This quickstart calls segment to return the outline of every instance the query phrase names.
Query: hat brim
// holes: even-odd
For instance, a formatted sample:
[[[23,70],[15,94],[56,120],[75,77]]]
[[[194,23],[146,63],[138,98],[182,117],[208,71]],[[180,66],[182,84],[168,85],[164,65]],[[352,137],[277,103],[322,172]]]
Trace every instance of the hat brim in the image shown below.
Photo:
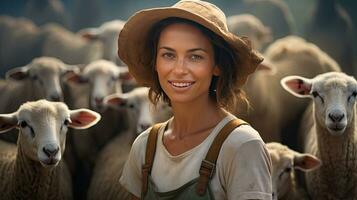
[[[129,66],[129,71],[134,77],[140,85],[147,86],[152,86],[152,76],[150,66],[144,66],[144,63],[141,63],[141,56],[144,54],[149,54],[145,50],[147,36],[153,25],[162,20],[171,17],[176,17],[190,20],[199,23],[224,39],[229,44],[237,58],[242,61],[241,65],[245,65],[245,61],[250,66],[240,66],[238,70],[239,75],[238,86],[242,86],[246,81],[248,75],[254,72],[257,66],[263,59],[262,57],[253,52],[249,42],[244,38],[237,36],[230,32],[223,30],[217,25],[212,23],[210,19],[205,19],[204,17],[180,8],[168,7],[161,7],[163,8],[158,8],[143,10],[136,13],[127,21],[119,36],[118,43],[118,56]]]

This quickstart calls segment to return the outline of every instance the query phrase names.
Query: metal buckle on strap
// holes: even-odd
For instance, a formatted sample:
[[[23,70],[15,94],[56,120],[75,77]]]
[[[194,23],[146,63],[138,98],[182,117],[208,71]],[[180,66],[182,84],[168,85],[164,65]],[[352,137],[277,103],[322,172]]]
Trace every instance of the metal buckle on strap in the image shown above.
[[[213,176],[215,172],[215,164],[209,161],[205,160],[203,160],[201,164],[201,166],[199,172],[200,175],[206,175],[211,179]]]

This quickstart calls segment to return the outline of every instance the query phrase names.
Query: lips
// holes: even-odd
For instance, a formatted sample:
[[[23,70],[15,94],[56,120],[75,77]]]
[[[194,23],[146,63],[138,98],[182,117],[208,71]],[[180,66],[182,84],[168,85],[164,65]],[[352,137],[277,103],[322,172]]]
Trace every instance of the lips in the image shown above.
[[[173,86],[179,88],[185,88],[190,86],[194,84],[195,82],[192,81],[190,82],[174,81],[167,81]]]

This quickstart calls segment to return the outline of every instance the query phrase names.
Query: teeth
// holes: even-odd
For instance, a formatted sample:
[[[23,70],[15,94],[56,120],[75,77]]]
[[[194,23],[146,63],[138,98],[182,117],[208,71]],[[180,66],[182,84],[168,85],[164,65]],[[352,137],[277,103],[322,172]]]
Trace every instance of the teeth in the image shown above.
[[[191,83],[182,83],[176,82],[178,83],[174,82],[171,82],[172,85],[176,87],[181,87],[181,88],[190,86],[191,85],[193,84]]]

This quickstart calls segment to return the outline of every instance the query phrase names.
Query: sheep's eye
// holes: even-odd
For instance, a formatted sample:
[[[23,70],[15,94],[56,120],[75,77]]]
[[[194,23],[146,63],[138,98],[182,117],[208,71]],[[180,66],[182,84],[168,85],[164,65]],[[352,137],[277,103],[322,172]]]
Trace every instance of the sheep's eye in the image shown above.
[[[129,107],[130,109],[131,107],[131,109],[135,107],[134,104],[130,104]]]
[[[23,128],[27,127],[28,125],[26,121],[22,121],[21,123],[20,121],[20,127]]]
[[[290,167],[286,168],[285,168],[284,172],[289,173],[291,172],[292,168]]]
[[[357,92],[353,92],[348,98],[348,102],[349,101],[352,99],[350,98],[356,98],[357,94]]]
[[[63,124],[66,126],[68,126],[70,122],[70,120],[69,119],[65,119]]]
[[[318,97],[318,99],[319,97],[322,102],[323,103],[324,103],[324,99],[322,97],[317,91],[313,91],[312,94],[314,98]]]
[[[318,95],[319,96],[318,92],[314,91],[315,92],[312,92],[313,97],[315,97],[315,99]]]
[[[34,80],[37,80],[39,78],[37,77],[39,76],[35,75],[31,77],[33,81]]]

